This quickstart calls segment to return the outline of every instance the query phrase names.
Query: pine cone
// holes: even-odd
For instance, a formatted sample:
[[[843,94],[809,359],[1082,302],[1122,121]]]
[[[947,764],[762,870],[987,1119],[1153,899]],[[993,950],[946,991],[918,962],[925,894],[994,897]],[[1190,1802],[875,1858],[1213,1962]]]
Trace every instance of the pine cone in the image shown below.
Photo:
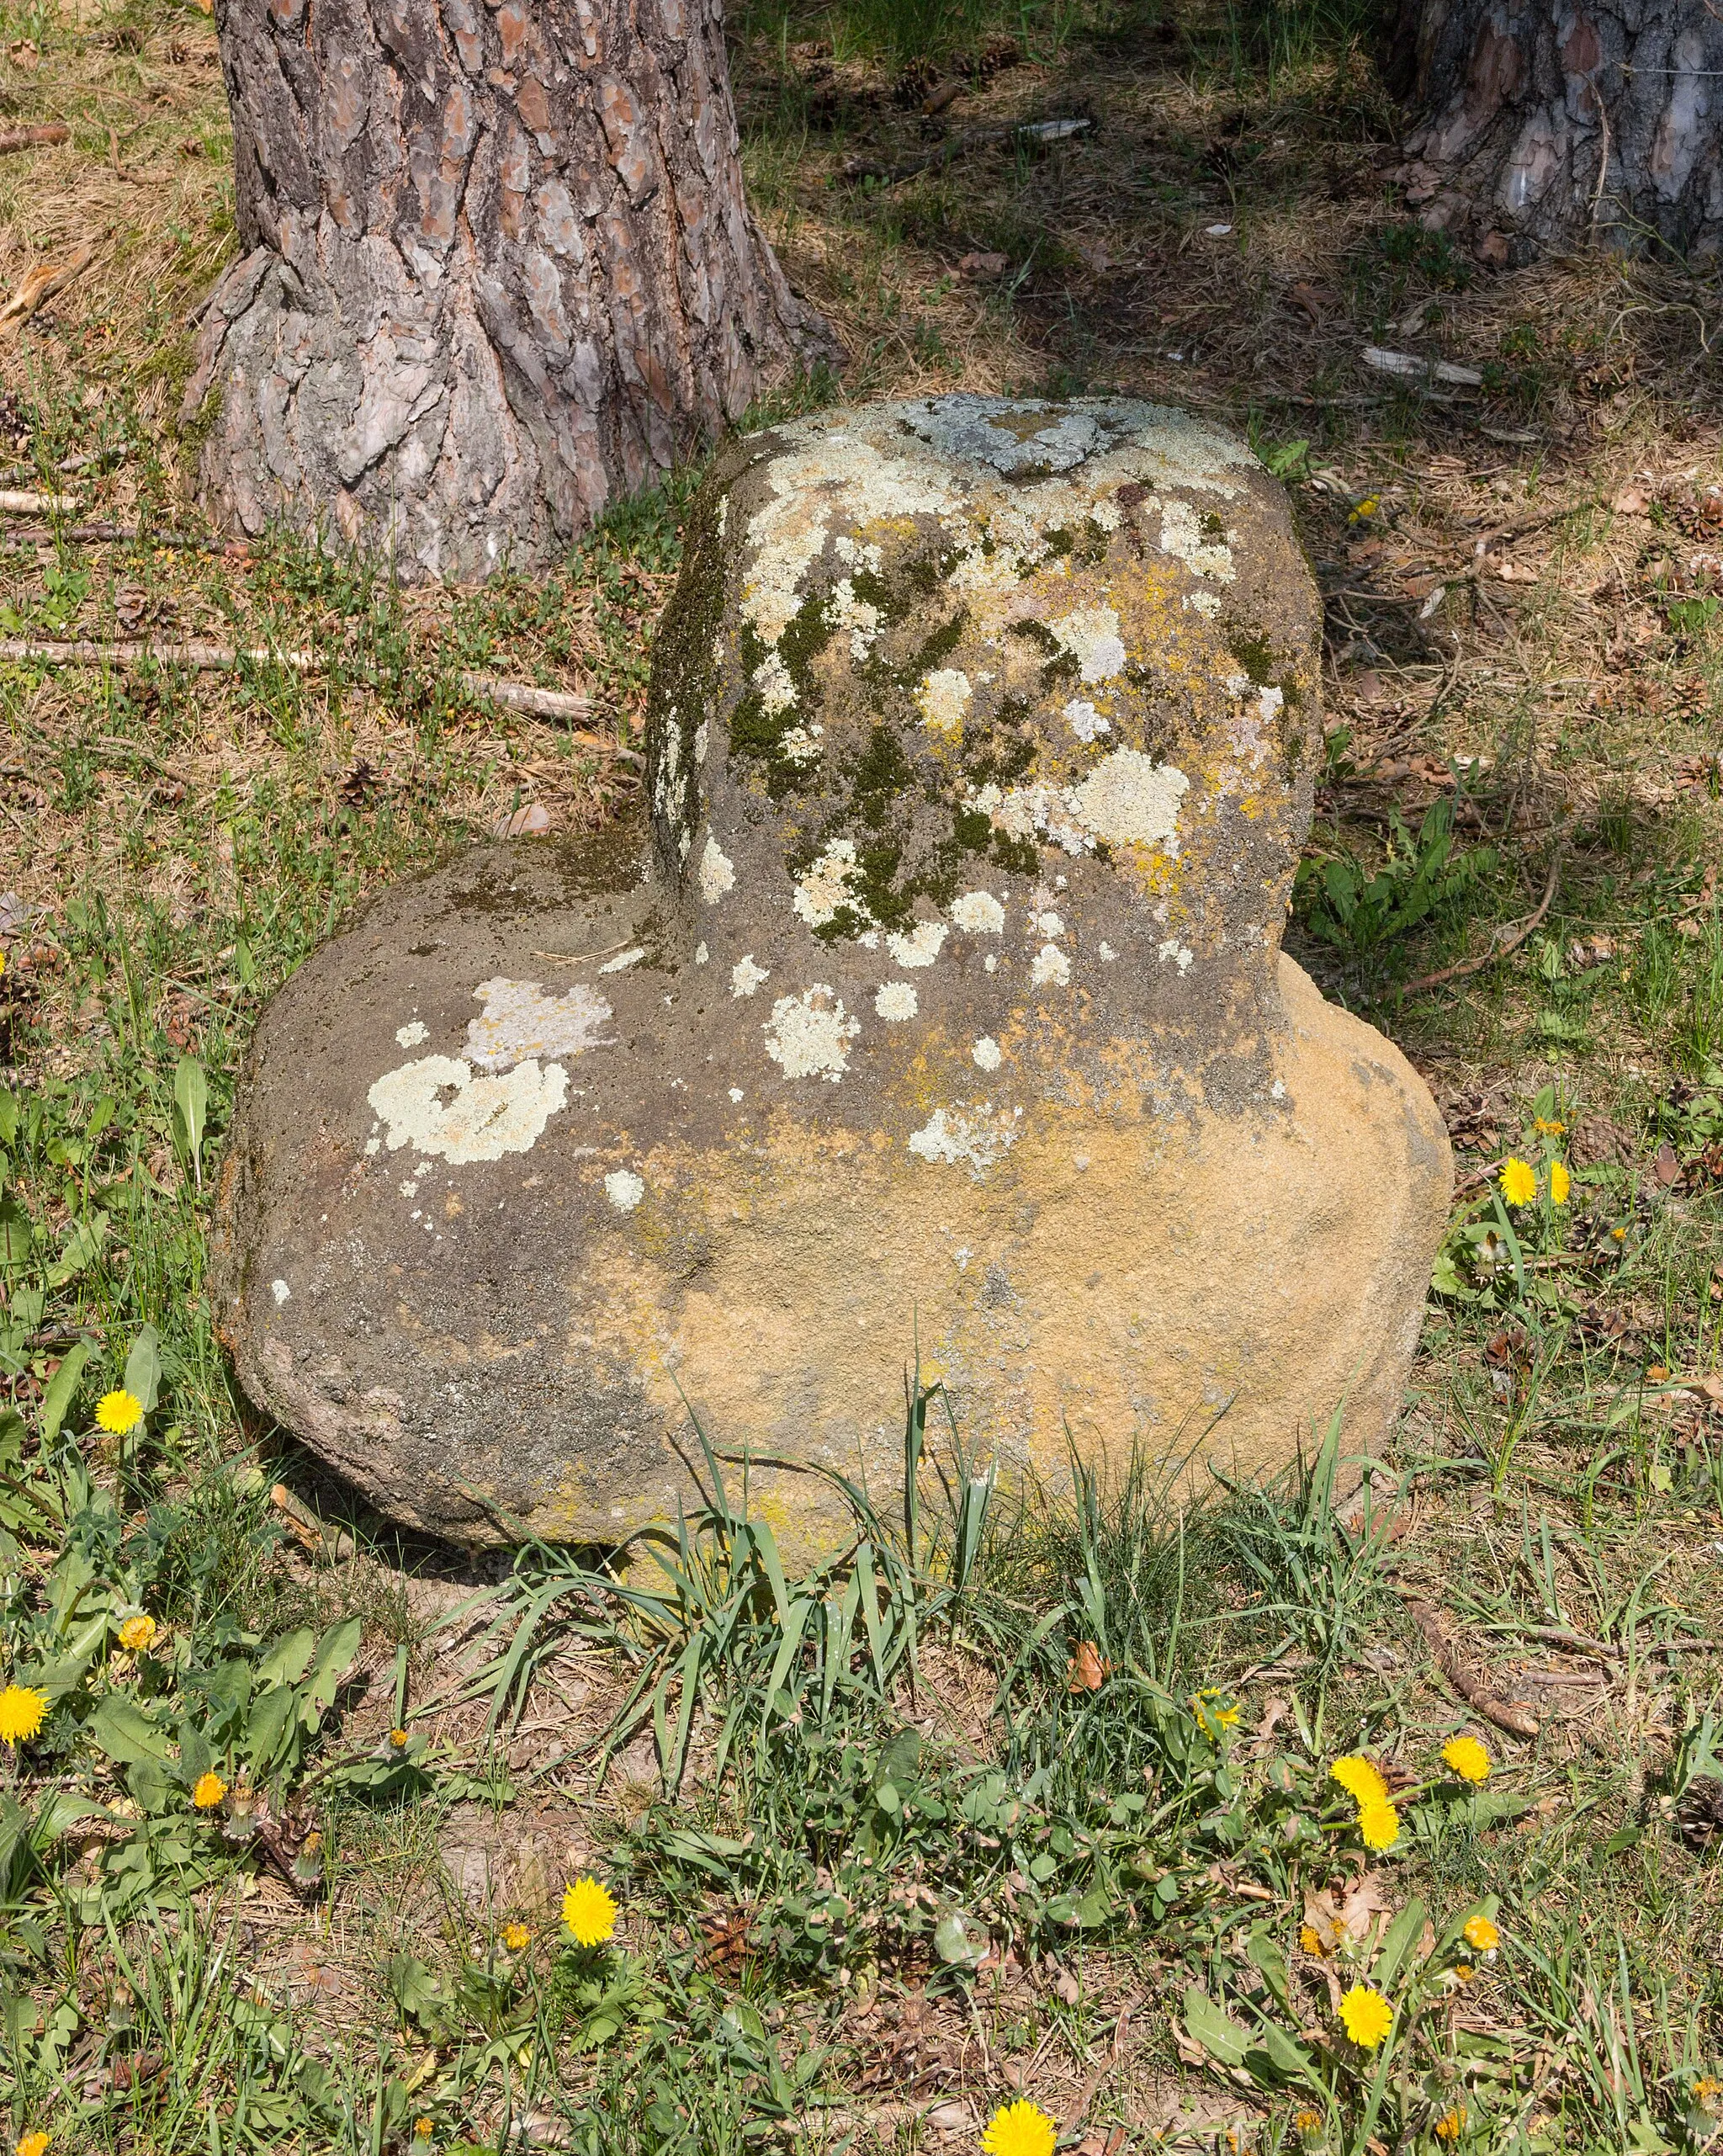
[[[1707,1850],[1723,1837],[1723,1782],[1714,1776],[1695,1776],[1675,1808],[1677,1823],[1683,1837],[1693,1846]]]

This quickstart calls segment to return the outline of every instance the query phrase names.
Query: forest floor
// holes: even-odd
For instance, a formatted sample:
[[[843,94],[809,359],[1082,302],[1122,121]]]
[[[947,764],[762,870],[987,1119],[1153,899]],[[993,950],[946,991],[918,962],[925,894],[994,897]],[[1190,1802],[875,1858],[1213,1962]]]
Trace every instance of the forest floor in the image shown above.
[[[1328,760],[1288,947],[1413,1057],[1450,1120],[1462,1175],[1402,1430],[1350,1511],[1333,1507],[1335,1443],[1287,1484],[1175,1504],[1146,1469],[1122,1487],[941,1511],[957,1453],[937,1410],[905,1436],[920,1521],[857,1516],[858,1559],[816,1583],[808,1628],[722,1494],[692,1522],[684,1572],[618,1598],[578,1552],[473,1564],[393,1537],[237,1396],[212,1336],[202,1282],[206,1198],[240,1059],[262,1001],[368,889],[511,821],[579,831],[628,804],[649,648],[692,475],[621,509],[552,576],[412,593],[287,541],[226,546],[186,504],[173,426],[194,308],[232,247],[231,149],[212,25],[192,7],[8,5],[0,35],[6,124],[66,123],[69,140],[0,159],[3,282],[83,265],[27,318],[0,321],[0,486],[76,498],[56,518],[0,509],[0,638],[210,640],[312,656],[205,674],[149,661],[101,672],[0,656],[0,1575],[7,1675],[47,1691],[47,1722],[0,1772],[0,2100],[13,2136],[84,2150],[971,2148],[1000,2104],[1033,2101],[1082,2156],[1139,2149],[1652,2151],[1704,2147],[1722,2118],[1723,1239],[1723,919],[1716,886],[1723,635],[1718,284],[1602,252],[1517,270],[1466,260],[1410,218],[1365,24],[1312,7],[931,8],[888,0],[731,24],[750,187],[790,272],[845,344],[844,395],[969,388],[1145,393],[1244,429],[1288,487],[1327,602]],[[589,693],[597,715],[576,733],[475,704],[465,670]],[[565,1883],[586,1873],[615,1894],[614,1939],[581,1948],[559,1918]],[[1388,1839],[1328,1771],[1362,1753],[1398,1806]],[[1375,2047],[1342,2035],[1342,1995],[1365,1984],[1395,2010]],[[1366,347],[1442,360],[1476,380],[1381,373]],[[124,1383],[148,1406],[140,1430],[103,1431],[97,1403]],[[1481,1785],[1440,1758],[1467,1732],[1488,1749]],[[1502,1203],[1506,1156],[1535,1165],[1539,1197]]]

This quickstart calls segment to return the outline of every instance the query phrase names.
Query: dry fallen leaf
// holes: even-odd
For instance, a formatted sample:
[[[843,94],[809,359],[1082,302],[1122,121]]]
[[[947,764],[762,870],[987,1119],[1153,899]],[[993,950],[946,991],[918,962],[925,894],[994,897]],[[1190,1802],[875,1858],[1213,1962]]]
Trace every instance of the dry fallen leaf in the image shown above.
[[[978,281],[1002,275],[1009,266],[1008,258],[1004,253],[987,251],[977,251],[968,253],[960,259],[957,267],[960,274]]]
[[[494,836],[510,839],[522,836],[543,835],[551,828],[550,813],[541,805],[534,804],[496,817],[492,827]]]
[[[23,72],[32,73],[39,67],[40,56],[40,50],[34,41],[27,39],[16,41],[8,47],[8,56],[13,66]]]
[[[1089,1641],[1082,1641],[1070,1657],[1068,1665],[1068,1687],[1073,1692],[1100,1690],[1111,1665],[1103,1661],[1095,1644]]]

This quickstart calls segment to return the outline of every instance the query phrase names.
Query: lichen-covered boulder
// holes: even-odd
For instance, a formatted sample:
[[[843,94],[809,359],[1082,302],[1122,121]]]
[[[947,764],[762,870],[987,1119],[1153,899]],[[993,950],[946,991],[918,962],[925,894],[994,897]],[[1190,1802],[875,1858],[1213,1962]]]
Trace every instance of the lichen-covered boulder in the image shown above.
[[[1344,1397],[1355,1442],[1378,1438],[1397,1410],[1452,1182],[1448,1142],[1424,1086],[1386,1039],[1324,1001],[1278,948],[1319,741],[1317,598],[1280,490],[1237,441],[1175,412],[1117,400],[1032,404],[963,396],[823,414],[738,442],[703,489],[655,662],[647,775],[651,831],[484,849],[388,893],[298,973],[264,1017],[225,1166],[217,1285],[222,1330],[252,1394],[395,1516],[453,1536],[609,1537],[676,1510],[692,1419],[720,1450],[761,1457],[753,1495],[804,1549],[838,1517],[822,1463],[883,1487],[897,1472],[905,1363],[944,1381],[972,1452],[1058,1479],[1072,1444],[1097,1465],[1194,1453],[1246,1473],[1279,1466]]]

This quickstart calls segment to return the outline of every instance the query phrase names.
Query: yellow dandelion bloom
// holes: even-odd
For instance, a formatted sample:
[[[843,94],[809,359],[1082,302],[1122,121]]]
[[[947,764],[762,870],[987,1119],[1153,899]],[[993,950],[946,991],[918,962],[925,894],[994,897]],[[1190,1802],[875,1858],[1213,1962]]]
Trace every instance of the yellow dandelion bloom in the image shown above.
[[[1473,1967],[1468,1963],[1461,1963],[1455,1965],[1452,1972],[1453,1975],[1461,1984],[1469,1983],[1473,1978],[1475,1973]]]
[[[1571,1187],[1570,1171],[1563,1162],[1556,1160],[1551,1163],[1550,1176],[1550,1192],[1552,1203],[1559,1207],[1568,1202]]]
[[[1485,1915],[1476,1914],[1468,1919],[1463,1928],[1463,1936],[1469,1945],[1480,1954],[1493,1952],[1499,1945],[1499,1932],[1495,1924]]]
[[[1462,1735],[1451,1739],[1442,1749],[1441,1758],[1451,1771],[1461,1779],[1475,1785],[1482,1784],[1490,1773],[1492,1764],[1487,1748],[1476,1738]]]
[[[1312,1957],[1323,1957],[1325,1951],[1320,1936],[1313,1926],[1307,1924],[1301,1927],[1299,1936],[1300,1949]]]
[[[25,2133],[15,2144],[14,2156],[45,2156],[50,2144],[49,2134],[40,2130]]]
[[[1397,1808],[1391,1802],[1385,1800],[1362,1804],[1360,1808],[1359,1824],[1360,1835],[1367,1848],[1374,1851],[1386,1851],[1395,1845],[1400,1835],[1400,1821]]]
[[[1058,2137],[1055,2121],[1031,2100],[1022,2098],[996,2111],[982,2135],[980,2146],[985,2156],[1052,2156]]]
[[[421,2116],[414,2121],[412,2131],[415,2139],[423,2142],[430,2140],[434,2132],[434,2121],[428,2116]]]
[[[514,1921],[505,1925],[501,1934],[502,1943],[508,1952],[517,1954],[525,1951],[530,1943],[532,1936],[528,1926],[522,1922]]]
[[[118,1638],[123,1649],[135,1654],[147,1650],[154,1643],[157,1630],[156,1621],[147,1614],[141,1614],[125,1620],[119,1628]]]
[[[144,1409],[136,1396],[124,1389],[105,1394],[97,1405],[96,1421],[102,1431],[118,1435],[124,1435],[136,1428],[144,1418]]]
[[[1723,2095],[1723,2084],[1710,2077],[1702,2077],[1692,2085],[1691,2094],[1694,2100],[1702,2104],[1709,2105],[1720,2095]]]
[[[390,1744],[396,1750],[405,1750],[409,1741],[409,1733],[404,1728],[393,1728],[388,1733],[388,1739]]]
[[[1625,1242],[1628,1232],[1625,1226],[1616,1225],[1610,1229],[1611,1239],[1619,1243]]]
[[[1560,1119],[1548,1119],[1539,1116],[1534,1118],[1535,1128],[1540,1135],[1558,1136],[1565,1134],[1566,1123]]]
[[[1343,2027],[1349,2039],[1363,2049],[1372,2050],[1379,2047],[1391,2031],[1395,2011],[1385,1996],[1368,1985],[1359,1984],[1349,1989],[1341,1999],[1339,2011]]]
[[[1536,1195],[1537,1180],[1535,1171],[1529,1164],[1516,1156],[1509,1155],[1504,1162],[1498,1180],[1503,1196],[1509,1204],[1518,1207],[1530,1203]]]
[[[562,1903],[562,1919],[578,1945],[589,1948],[608,1941],[614,1932],[618,1907],[608,1891],[595,1879],[584,1874],[566,1888]]]
[[[0,1740],[13,1745],[35,1737],[46,1715],[46,1695],[39,1688],[8,1685],[0,1694]]]
[[[1349,513],[1349,523],[1354,523],[1370,519],[1376,515],[1380,509],[1380,498],[1375,496],[1370,496],[1361,499]]]
[[[1193,1696],[1190,1703],[1192,1710],[1200,1720],[1211,1721],[1224,1729],[1237,1727],[1240,1718],[1240,1709],[1233,1696],[1220,1688],[1210,1686],[1203,1688]]]
[[[1457,2143],[1464,2129],[1468,2115],[1465,2106],[1455,2105],[1435,2123],[1434,2132],[1439,2140],[1450,2144]]]
[[[1335,1760],[1329,1769],[1330,1777],[1360,1806],[1371,1803],[1386,1803],[1389,1791],[1381,1774],[1368,1759],[1361,1755],[1346,1755]]]
[[[212,1771],[204,1772],[194,1787],[191,1800],[194,1806],[199,1810],[212,1810],[221,1803],[227,1792],[227,1786],[222,1778]]]

